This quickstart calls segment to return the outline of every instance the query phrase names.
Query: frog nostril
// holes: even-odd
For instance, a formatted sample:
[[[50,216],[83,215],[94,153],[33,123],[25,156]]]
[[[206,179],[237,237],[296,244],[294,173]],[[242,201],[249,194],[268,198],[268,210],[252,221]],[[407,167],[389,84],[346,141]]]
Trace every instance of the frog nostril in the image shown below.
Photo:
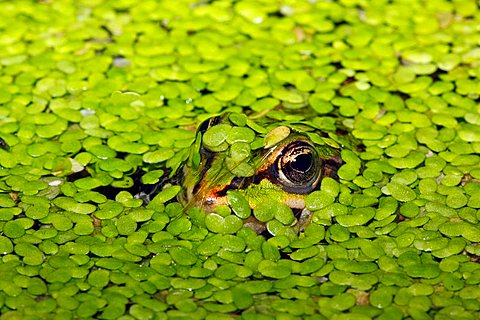
[[[197,132],[204,133],[211,127],[221,123],[222,120],[224,116],[215,116],[217,117],[212,117],[207,119],[201,123],[197,130]]]

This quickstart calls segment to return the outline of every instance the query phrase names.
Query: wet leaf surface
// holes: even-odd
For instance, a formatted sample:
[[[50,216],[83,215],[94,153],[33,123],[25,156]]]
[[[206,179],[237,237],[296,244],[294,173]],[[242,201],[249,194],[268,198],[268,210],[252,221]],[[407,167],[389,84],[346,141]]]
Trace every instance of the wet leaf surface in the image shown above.
[[[0,319],[155,318],[215,319],[237,316],[243,319],[385,319],[479,319],[479,284],[480,132],[478,65],[480,54],[475,36],[479,6],[473,1],[284,1],[224,1],[208,2],[188,1],[84,1],[29,1],[0,3],[0,220]],[[252,155],[277,147],[296,133],[307,135],[322,156],[322,179],[308,196],[260,196],[258,166]],[[254,194],[227,187],[224,207],[210,211],[184,199],[186,187],[203,199],[212,190],[198,190],[181,179],[188,160],[199,169],[207,153],[225,155],[224,170],[256,187]],[[195,130],[206,119],[228,112],[228,122],[207,127],[198,140]],[[327,156],[325,145],[339,151],[338,159]]]

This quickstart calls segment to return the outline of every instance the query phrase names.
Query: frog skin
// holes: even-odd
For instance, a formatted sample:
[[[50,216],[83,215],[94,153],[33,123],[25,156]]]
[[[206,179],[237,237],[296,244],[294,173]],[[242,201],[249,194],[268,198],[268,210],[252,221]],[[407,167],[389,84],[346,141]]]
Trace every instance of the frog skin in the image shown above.
[[[222,151],[214,151],[206,145],[202,139],[207,131],[214,126],[222,124],[232,125],[228,114],[212,118],[204,122],[197,132],[197,140],[192,149],[190,158],[183,168],[183,177],[182,181],[185,191],[180,197],[180,201],[187,206],[194,206],[202,208],[207,214],[213,212],[221,206],[228,206],[228,191],[235,190],[245,197],[251,209],[264,202],[280,202],[290,207],[295,214],[300,232],[310,221],[312,215],[305,207],[305,199],[308,194],[318,189],[323,178],[330,177],[338,179],[336,172],[343,162],[339,156],[341,144],[332,143],[331,137],[336,134],[322,132],[320,136],[330,143],[321,145],[313,142],[308,136],[309,132],[318,132],[304,123],[296,123],[288,124],[282,128],[289,131],[288,135],[273,145],[252,150],[250,156],[243,160],[250,165],[253,170],[250,174],[240,176],[228,167],[230,152],[229,148]],[[265,225],[257,220],[252,216],[244,220],[244,225],[251,227],[259,234],[265,232]],[[264,135],[257,133],[257,138],[264,140]],[[266,124],[267,127],[275,129],[275,124]],[[301,128],[303,132],[297,129]]]

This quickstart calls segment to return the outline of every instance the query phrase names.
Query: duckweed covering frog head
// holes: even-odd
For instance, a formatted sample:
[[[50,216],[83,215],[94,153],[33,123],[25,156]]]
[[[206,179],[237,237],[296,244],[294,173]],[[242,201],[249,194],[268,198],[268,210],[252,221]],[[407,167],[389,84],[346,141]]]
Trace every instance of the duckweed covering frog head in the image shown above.
[[[232,212],[244,221],[244,224],[261,233],[268,229],[270,234],[275,234],[276,227],[288,227],[295,232],[303,229],[311,221],[311,213],[305,206],[305,200],[308,194],[319,188],[321,182],[325,177],[337,178],[336,171],[341,164],[340,149],[350,145],[348,137],[340,135],[332,122],[285,121],[280,124],[266,117],[255,121],[237,113],[229,113],[206,120],[198,129],[196,139],[182,173],[184,190],[179,199],[186,205],[199,207],[209,214],[228,215]]]

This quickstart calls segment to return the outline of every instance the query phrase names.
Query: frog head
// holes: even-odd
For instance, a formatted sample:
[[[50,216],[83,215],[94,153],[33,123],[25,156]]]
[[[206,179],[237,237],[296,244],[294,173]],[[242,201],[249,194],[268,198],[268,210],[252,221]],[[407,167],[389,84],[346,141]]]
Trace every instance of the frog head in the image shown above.
[[[336,171],[342,163],[339,155],[342,144],[335,141],[341,139],[333,132],[322,132],[309,123],[298,121],[284,122],[280,125],[268,119],[254,121],[238,114],[232,113],[208,119],[198,128],[196,140],[191,150],[189,158],[183,169],[183,185],[185,191],[180,200],[188,206],[200,207],[208,214],[223,206],[231,207],[231,195],[235,192],[236,198],[241,197],[251,209],[266,203],[286,205],[291,208],[297,218],[296,222],[300,228],[308,222],[310,214],[305,207],[305,199],[308,194],[319,188],[322,179],[326,177],[337,178]],[[244,220],[244,224],[250,226],[259,234],[265,230],[265,225],[251,216]]]

